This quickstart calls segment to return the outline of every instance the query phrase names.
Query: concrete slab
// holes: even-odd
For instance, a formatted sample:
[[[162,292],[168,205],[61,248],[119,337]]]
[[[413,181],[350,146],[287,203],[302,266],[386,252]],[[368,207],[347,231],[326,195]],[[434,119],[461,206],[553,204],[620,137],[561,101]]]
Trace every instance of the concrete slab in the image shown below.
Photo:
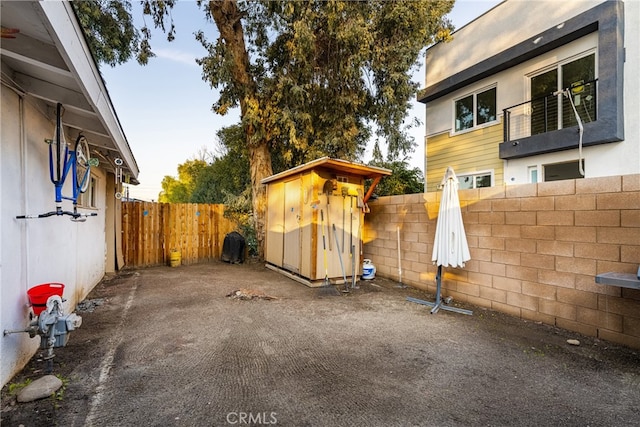
[[[87,298],[105,301],[92,312],[83,312],[83,326],[72,333],[67,347],[56,349],[53,372],[69,379],[62,400],[45,399],[15,405],[5,386],[2,400],[2,425],[126,426],[130,425],[213,426],[238,425],[343,426],[596,425],[637,425],[640,396],[640,355],[634,350],[557,328],[529,322],[455,301],[452,305],[473,310],[473,317],[445,311],[431,316],[429,308],[406,300],[407,296],[429,301],[435,296],[411,288],[401,289],[378,274],[373,281],[360,281],[360,288],[342,296],[328,296],[257,264],[240,265],[217,262],[178,268],[162,267],[125,271],[99,285]],[[13,381],[41,376],[45,364],[36,357]],[[239,300],[226,296],[237,289],[251,289],[277,298]],[[578,347],[567,342],[569,338],[581,341]]]

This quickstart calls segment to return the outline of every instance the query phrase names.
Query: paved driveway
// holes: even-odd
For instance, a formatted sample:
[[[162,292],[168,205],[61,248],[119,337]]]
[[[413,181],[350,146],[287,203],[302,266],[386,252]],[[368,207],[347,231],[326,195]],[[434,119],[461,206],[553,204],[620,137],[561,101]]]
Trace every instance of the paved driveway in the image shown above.
[[[473,317],[444,311],[430,316],[428,307],[406,301],[407,296],[430,300],[434,297],[417,290],[395,288],[394,282],[379,278],[362,284],[361,289],[344,296],[325,296],[258,264],[232,265],[216,262],[193,266],[151,268],[125,272],[100,284],[89,297],[93,311],[82,312],[83,326],[72,334],[67,348],[57,349],[54,370],[68,382],[62,398],[12,405],[6,387],[3,393],[2,425],[123,426],[214,426],[271,425],[294,426],[437,426],[500,425],[535,426],[557,425],[594,426],[638,425],[640,418],[640,357],[637,351],[473,307]],[[278,299],[240,300],[226,296],[241,287],[263,292]],[[13,382],[41,376],[44,364],[35,359]],[[581,346],[567,345],[567,339],[580,339]]]

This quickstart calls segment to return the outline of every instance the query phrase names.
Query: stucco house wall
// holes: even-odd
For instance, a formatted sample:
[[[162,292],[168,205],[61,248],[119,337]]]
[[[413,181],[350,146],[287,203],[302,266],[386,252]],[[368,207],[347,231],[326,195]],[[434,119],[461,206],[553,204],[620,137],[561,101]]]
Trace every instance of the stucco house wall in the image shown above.
[[[71,312],[105,274],[105,230],[106,174],[98,168],[92,174],[96,181],[96,208],[90,210],[98,213],[97,217],[88,218],[86,222],[73,222],[67,217],[55,217],[31,220],[16,219],[17,215],[45,213],[54,209],[54,188],[49,179],[48,148],[44,140],[52,136],[53,129],[51,121],[32,104],[23,100],[10,90],[2,90],[2,125],[0,151],[0,194],[2,213],[0,227],[2,238],[0,242],[1,319],[2,329],[17,330],[27,326],[29,319],[27,289],[42,283],[58,282],[64,284],[65,312]],[[15,369],[25,364],[37,349],[40,339],[31,339],[27,334],[12,334],[0,338],[0,351],[2,355],[1,376],[3,383],[14,374]]]
[[[137,182],[138,169],[93,58],[89,51],[70,4],[62,1],[50,2],[25,1],[21,2],[2,2],[2,27],[16,30],[13,38],[3,38],[1,53],[2,80],[0,102],[0,330],[17,331],[26,329],[31,319],[27,290],[37,285],[54,282],[64,284],[65,313],[73,312],[76,306],[105,275],[118,267],[116,256],[119,203],[115,196],[114,158],[122,158],[124,172]],[[97,213],[83,222],[70,221],[70,216],[55,216],[37,219],[16,219],[21,215],[36,215],[56,210],[54,186],[50,181],[48,145],[44,140],[54,138],[57,105],[63,103],[62,123],[67,142],[74,142],[80,132],[89,142],[91,157],[98,158],[101,165],[90,170],[94,184],[77,210],[81,213]],[[40,337],[30,338],[27,333],[14,333],[0,336],[0,384],[4,385],[28,362],[40,345]],[[71,175],[68,175],[63,193],[71,195]],[[64,199],[62,209],[72,211],[72,202]],[[93,202],[88,202],[91,193]]]

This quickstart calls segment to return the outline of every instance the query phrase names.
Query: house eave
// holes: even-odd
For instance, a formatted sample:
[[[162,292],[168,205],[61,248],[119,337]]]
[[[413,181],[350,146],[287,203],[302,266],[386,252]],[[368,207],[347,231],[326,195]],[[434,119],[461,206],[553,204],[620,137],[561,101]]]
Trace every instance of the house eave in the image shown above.
[[[2,27],[19,29],[14,39],[4,39],[0,51],[4,73],[10,76],[10,81],[3,80],[3,85],[10,87],[23,96],[30,97],[43,105],[47,114],[52,115],[58,102],[64,105],[63,125],[73,134],[81,132],[86,135],[92,149],[100,153],[101,167],[107,170],[114,170],[113,161],[117,158],[122,159],[125,173],[136,184],[139,170],[96,63],[90,51],[70,2],[57,1],[45,2],[32,1],[27,2],[2,2]]]

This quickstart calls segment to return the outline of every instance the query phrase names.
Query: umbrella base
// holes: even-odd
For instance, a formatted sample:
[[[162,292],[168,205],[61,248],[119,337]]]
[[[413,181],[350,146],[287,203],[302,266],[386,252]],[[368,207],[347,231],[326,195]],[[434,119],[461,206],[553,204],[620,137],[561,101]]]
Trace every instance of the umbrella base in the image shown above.
[[[472,311],[455,307],[444,305],[442,305],[442,301],[435,302],[431,302],[410,297],[407,297],[407,301],[408,301],[432,307],[430,313],[433,314],[437,313],[440,309],[448,311],[456,312],[462,314],[468,315],[472,315],[473,313]]]
[[[439,265],[437,270],[436,279],[437,288],[436,289],[436,298],[435,302],[430,302],[410,297],[407,297],[407,300],[413,302],[432,307],[431,314],[435,314],[441,309],[467,315],[472,315],[472,311],[464,309],[453,307],[446,305],[442,305],[441,293],[442,277],[442,265]]]

